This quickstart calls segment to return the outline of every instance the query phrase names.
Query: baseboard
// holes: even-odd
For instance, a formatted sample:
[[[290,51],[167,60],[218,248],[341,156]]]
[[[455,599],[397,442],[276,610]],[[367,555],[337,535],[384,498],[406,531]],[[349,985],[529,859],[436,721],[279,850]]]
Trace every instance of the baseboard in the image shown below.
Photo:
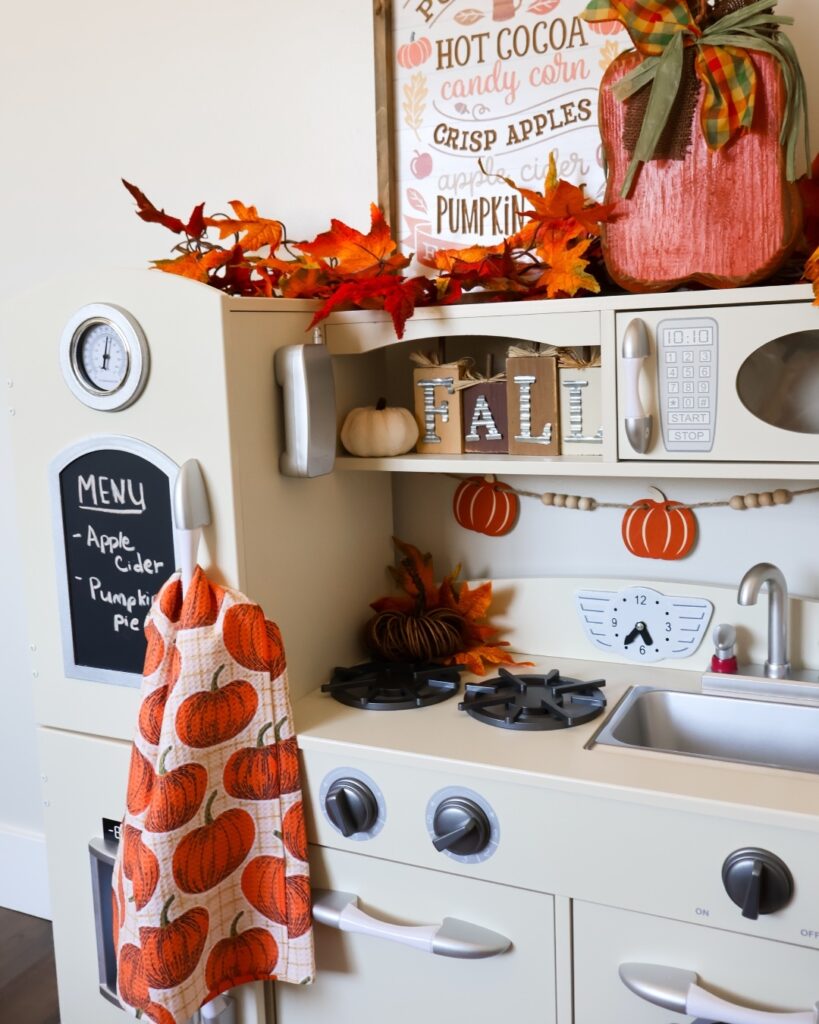
[[[51,920],[51,913],[48,882],[45,835],[20,831],[0,825],[0,906],[37,917]]]

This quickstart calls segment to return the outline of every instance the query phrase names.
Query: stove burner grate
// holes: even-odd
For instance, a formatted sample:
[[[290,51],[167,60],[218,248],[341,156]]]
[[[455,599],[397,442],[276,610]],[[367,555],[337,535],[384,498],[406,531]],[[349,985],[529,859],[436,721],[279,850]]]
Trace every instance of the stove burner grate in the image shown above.
[[[337,700],[349,706],[368,710],[387,711],[408,709],[433,705],[452,697],[458,692],[461,666],[442,666],[429,663],[407,663],[367,662],[355,666],[335,668],[330,681],[321,687],[322,692],[327,692]]]
[[[601,714],[606,705],[606,698],[600,689],[606,685],[604,679],[585,682],[561,676],[556,668],[544,675],[518,675],[501,668],[498,677],[485,683],[467,684],[463,700],[458,707],[477,720],[497,727],[518,730],[549,730],[573,727],[591,720]]]

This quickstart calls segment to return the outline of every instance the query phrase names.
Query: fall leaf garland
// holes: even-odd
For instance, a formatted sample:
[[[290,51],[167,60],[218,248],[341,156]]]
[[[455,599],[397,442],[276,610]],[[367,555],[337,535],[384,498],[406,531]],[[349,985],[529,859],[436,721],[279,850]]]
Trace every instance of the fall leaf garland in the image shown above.
[[[148,223],[157,223],[182,237],[174,247],[175,257],[151,261],[156,269],[198,281],[237,296],[304,298],[324,300],[309,326],[313,327],[337,308],[383,309],[390,314],[399,340],[416,307],[457,302],[466,290],[481,289],[489,299],[573,296],[580,291],[599,292],[599,283],[590,271],[603,266],[598,243],[601,224],[610,218],[611,208],[587,199],[582,188],[557,178],[555,159],[551,154],[543,194],[520,187],[509,178],[500,178],[531,205],[524,228],[497,245],[438,251],[436,258],[437,277],[404,275],[413,257],[401,253],[381,210],[372,203],[370,230],[365,234],[333,218],[330,228],[311,241],[289,241],[281,221],[260,216],[256,208],[235,199],[229,203],[234,215],[206,216],[203,202],[195,206],[187,222],[156,207],[139,188],[123,179],[123,183],[137,204],[137,215]],[[217,242],[207,236],[212,228],[219,232]]]

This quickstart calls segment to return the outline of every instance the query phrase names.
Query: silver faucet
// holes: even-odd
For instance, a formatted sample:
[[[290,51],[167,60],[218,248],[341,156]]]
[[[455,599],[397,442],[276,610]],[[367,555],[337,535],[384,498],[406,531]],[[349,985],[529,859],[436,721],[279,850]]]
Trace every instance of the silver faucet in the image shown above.
[[[738,590],[738,603],[743,606],[756,604],[762,585],[768,583],[768,657],[764,665],[765,675],[770,678],[782,679],[790,677],[790,665],[788,659],[788,592],[786,580],[780,569],[771,563],[761,562],[749,569],[743,577]]]

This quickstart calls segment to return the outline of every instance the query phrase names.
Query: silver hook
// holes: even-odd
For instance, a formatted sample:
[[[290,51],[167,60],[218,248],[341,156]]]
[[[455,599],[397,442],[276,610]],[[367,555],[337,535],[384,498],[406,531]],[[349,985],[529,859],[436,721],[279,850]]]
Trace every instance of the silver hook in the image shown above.
[[[201,535],[201,528],[211,523],[211,510],[200,466],[196,459],[188,459],[180,468],[174,484],[172,506],[175,529],[182,534],[180,541],[180,554],[183,594],[187,589],[196,565],[198,548]]]

